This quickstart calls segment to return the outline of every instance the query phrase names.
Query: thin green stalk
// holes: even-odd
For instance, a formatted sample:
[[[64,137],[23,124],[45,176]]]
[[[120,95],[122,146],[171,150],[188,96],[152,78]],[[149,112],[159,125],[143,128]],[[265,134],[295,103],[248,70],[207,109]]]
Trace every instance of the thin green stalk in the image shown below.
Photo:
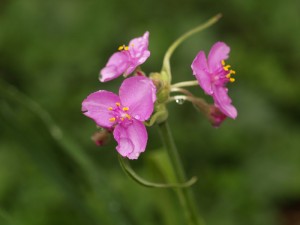
[[[176,176],[178,182],[182,182],[186,181],[186,175],[182,165],[182,163],[172,136],[170,128],[166,120],[158,125],[162,139],[166,148]],[[194,196],[190,188],[179,189],[179,187],[176,191],[179,198],[181,204],[184,210],[185,215],[189,225],[204,225],[204,221],[200,218]]]
[[[193,29],[179,37],[168,49],[164,57],[163,62],[163,66],[162,71],[165,71],[168,77],[170,82],[171,82],[171,74],[170,63],[170,59],[174,51],[179,45],[181,43],[189,37],[196,33],[201,31],[209,27],[215,23],[220,19],[222,15],[221,14],[217,14],[217,15],[208,20],[208,21]]]
[[[174,87],[178,88],[192,86],[199,86],[199,82],[196,80],[192,80],[194,81],[187,81],[176,83],[171,85],[171,88],[176,88]]]

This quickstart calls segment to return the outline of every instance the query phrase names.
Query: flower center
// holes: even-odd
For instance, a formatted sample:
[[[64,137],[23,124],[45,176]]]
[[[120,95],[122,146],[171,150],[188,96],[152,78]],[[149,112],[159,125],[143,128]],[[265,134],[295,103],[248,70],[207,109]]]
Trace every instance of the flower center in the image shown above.
[[[235,75],[236,74],[235,70],[228,69],[232,66],[228,65],[226,65],[224,60],[221,61],[224,71],[226,72],[226,73],[225,77],[229,80],[227,81],[234,82],[235,80],[235,78],[231,77],[231,75]]]
[[[118,123],[131,122],[132,118],[127,112],[129,109],[129,107],[125,107],[121,106],[120,102],[116,102],[114,107],[108,107],[109,114],[113,116],[108,120],[113,123]]]

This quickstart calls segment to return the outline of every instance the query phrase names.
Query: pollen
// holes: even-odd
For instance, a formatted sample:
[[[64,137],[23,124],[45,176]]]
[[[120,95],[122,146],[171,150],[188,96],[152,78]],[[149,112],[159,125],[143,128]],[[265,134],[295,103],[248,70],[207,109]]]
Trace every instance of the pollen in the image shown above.
[[[224,70],[227,71],[228,71],[231,66],[229,65],[225,65],[227,66],[223,66]]]
[[[129,109],[129,107],[123,107],[122,110],[124,111],[128,111]]]
[[[127,119],[131,119],[131,116],[129,114],[125,114],[125,116]]]
[[[121,105],[120,102],[116,102],[116,104],[115,102],[116,106],[120,107],[119,106]]]
[[[118,47],[119,52],[120,51],[124,49],[125,45],[122,45]]]
[[[223,59],[221,62],[222,66],[225,66],[225,61]]]
[[[108,107],[108,110],[112,111],[114,109],[112,107]]]
[[[117,118],[113,117],[108,120],[111,122],[115,122],[117,120],[115,119]]]
[[[129,50],[129,47],[124,45],[124,44],[118,47],[119,52],[120,51],[125,50],[125,51]]]
[[[234,82],[235,80],[236,79],[231,77],[229,80],[230,82]]]

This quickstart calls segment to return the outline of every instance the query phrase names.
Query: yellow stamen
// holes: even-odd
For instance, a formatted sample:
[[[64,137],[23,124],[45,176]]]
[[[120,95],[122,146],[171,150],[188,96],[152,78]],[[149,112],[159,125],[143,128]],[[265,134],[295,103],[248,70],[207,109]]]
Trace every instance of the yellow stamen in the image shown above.
[[[236,74],[236,71],[232,70],[230,70],[230,74]]]
[[[122,120],[120,121],[124,121],[124,118],[123,117],[119,118]]]
[[[225,77],[229,79],[231,76],[230,72],[229,74],[225,75],[227,76]]]
[[[124,45],[122,45],[118,47],[119,52],[120,51],[125,50],[125,51],[129,50],[129,47]]]
[[[127,107],[123,107],[122,111],[123,110],[124,111],[128,111],[130,109]]]
[[[111,107],[109,107],[108,110],[112,111],[114,109]]]
[[[229,65],[227,65],[223,67],[225,71],[228,71],[231,66]]]
[[[118,106],[122,105],[118,102],[115,103],[117,107]]]
[[[117,118],[113,117],[108,120],[111,122],[115,122],[117,120],[115,119]]]
[[[222,66],[225,66],[225,61],[223,59],[221,62]]]
[[[234,82],[235,80],[235,78],[230,78],[229,80],[230,82]]]
[[[131,116],[129,114],[125,114],[125,115],[127,119],[131,119]]]

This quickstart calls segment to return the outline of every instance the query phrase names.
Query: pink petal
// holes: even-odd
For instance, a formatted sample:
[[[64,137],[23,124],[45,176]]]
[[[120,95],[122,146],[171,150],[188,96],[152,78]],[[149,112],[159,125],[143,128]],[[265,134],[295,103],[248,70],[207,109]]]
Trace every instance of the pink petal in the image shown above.
[[[229,57],[230,47],[225,44],[226,43],[220,42],[218,42],[214,44],[211,49],[208,56],[208,65],[211,72],[213,73],[219,69],[221,67],[222,67],[221,61],[224,60],[225,60]]]
[[[140,153],[145,151],[146,146],[148,137],[147,131],[144,124],[141,122],[133,119],[132,123],[131,124],[127,126],[123,126],[122,124],[117,125],[114,130],[114,137],[117,142],[118,142],[118,146],[116,148],[119,153],[124,157],[126,157],[130,159],[136,159],[139,157]]]
[[[214,92],[213,97],[215,104],[220,110],[222,112],[227,116],[234,119],[237,117],[237,112],[236,108],[230,103],[232,102],[230,98],[227,93],[228,91],[228,89],[224,87],[220,86],[214,86]]]
[[[143,55],[145,51],[148,51],[148,45],[149,41],[148,40],[149,36],[149,32],[147,30],[142,37],[135,38],[131,40],[128,47],[132,57],[135,58],[141,58]],[[145,61],[144,59],[143,63]]]
[[[112,55],[109,59],[105,67],[100,71],[100,75],[99,79],[102,83],[103,82],[109,81],[116,78],[124,73],[126,73],[125,72],[129,66],[130,62],[130,58],[128,53],[125,51],[120,51],[122,52],[117,52]]]
[[[113,123],[108,120],[113,117],[108,109],[110,107],[114,107],[116,102],[120,102],[120,101],[119,97],[115,94],[111,92],[105,91],[100,90],[89,95],[82,103],[82,112],[88,117],[92,119],[96,122],[96,124],[102,127],[108,128],[112,127]]]
[[[198,79],[199,84],[206,94],[210,95],[214,92],[212,90],[211,79],[210,75],[208,71],[207,61],[205,55],[204,51],[200,51],[195,58],[191,66],[194,76],[195,74],[197,81]]]
[[[148,49],[148,45],[149,41],[148,40],[149,36],[149,32],[147,30],[142,37],[135,38],[129,42],[129,52],[131,57],[131,61],[130,65],[127,69],[125,73],[125,75],[127,75],[133,72],[137,66],[138,66],[145,62],[150,55],[150,51]]]
[[[143,121],[147,120],[151,115],[153,111],[154,105],[156,98],[156,88],[153,83],[151,79],[143,76],[133,76],[135,77],[128,78],[123,81],[119,90],[119,94],[121,102],[124,107],[129,107],[128,113],[133,117],[138,120]]]

